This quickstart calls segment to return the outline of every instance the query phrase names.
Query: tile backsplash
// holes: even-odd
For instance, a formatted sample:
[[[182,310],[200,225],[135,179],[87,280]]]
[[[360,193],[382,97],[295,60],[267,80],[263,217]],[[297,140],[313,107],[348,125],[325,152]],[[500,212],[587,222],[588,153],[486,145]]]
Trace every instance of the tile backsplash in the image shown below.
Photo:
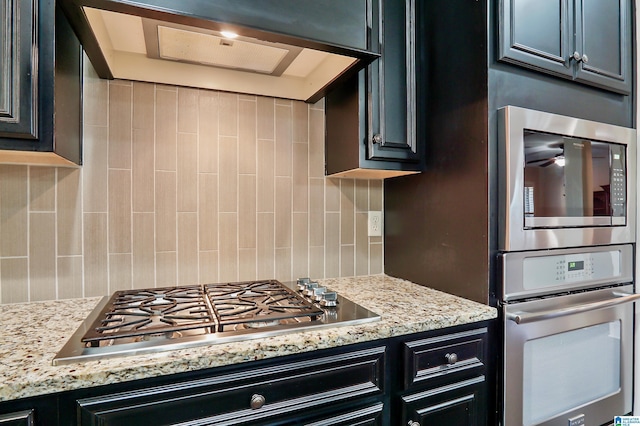
[[[300,275],[318,278],[383,273],[383,238],[367,236],[367,210],[382,210],[382,180],[329,179],[324,177],[324,114],[322,101],[314,105],[296,101],[137,82],[98,79],[87,60],[84,75],[84,166],[76,169],[11,165],[0,165],[0,303],[6,303],[106,295],[120,289],[270,278],[289,281]]]

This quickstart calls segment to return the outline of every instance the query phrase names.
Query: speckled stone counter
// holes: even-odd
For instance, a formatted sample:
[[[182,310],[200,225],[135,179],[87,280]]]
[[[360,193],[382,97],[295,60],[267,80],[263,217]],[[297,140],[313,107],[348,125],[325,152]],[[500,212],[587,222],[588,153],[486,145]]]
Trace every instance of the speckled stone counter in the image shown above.
[[[498,315],[494,308],[384,275],[320,280],[321,284],[381,315],[381,321],[364,324],[288,334],[274,337],[170,351],[146,355],[138,355],[57,366],[52,366],[52,359],[101,298],[92,298],[18,304],[0,305],[0,401],[15,399],[68,390],[133,380],[281,356],[437,329],[491,319]]]

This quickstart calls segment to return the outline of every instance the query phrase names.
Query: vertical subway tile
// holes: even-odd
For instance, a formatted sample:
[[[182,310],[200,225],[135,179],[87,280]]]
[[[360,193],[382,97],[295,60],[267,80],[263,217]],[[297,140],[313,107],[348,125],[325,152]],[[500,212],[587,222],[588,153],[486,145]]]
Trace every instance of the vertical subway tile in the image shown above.
[[[325,118],[323,110],[310,109],[309,118],[309,174],[310,176],[319,178],[324,176],[325,168],[325,161],[324,157],[325,149],[325,130],[324,128]]]
[[[237,149],[238,143],[236,137],[221,137],[219,141],[220,147],[219,156],[220,154],[219,175],[219,189],[220,193],[219,202],[219,212],[237,212],[237,204],[238,200],[237,196],[238,186],[238,156]]]
[[[28,181],[27,166],[0,165],[0,236],[0,257],[27,256],[28,254],[27,242],[28,216]]]
[[[275,99],[268,97],[257,96],[257,131],[258,139],[264,139],[275,140]]]
[[[217,173],[218,169],[218,99],[219,101],[218,92],[203,90],[199,90],[198,118],[198,172]]]
[[[275,176],[291,176],[292,148],[292,110],[291,105],[279,105],[276,101],[275,114]]]
[[[57,262],[58,297],[60,299],[78,298],[83,297],[83,272],[82,268],[83,260],[82,256],[64,256],[62,257],[58,257]]]
[[[156,287],[168,287],[177,285],[177,257],[175,251],[169,251],[165,252],[160,252],[156,253]]]
[[[237,242],[238,228],[238,217],[237,213],[219,213],[219,233],[220,237],[219,260],[219,277],[221,281],[233,281],[237,280],[238,274],[238,246]]]
[[[218,275],[218,251],[199,251],[199,283],[214,283],[219,282]]]
[[[259,140],[258,143],[257,186],[258,195],[257,202],[257,211],[262,212],[274,212],[275,188],[275,173],[274,169],[275,155],[275,143],[271,140]]]
[[[256,256],[257,250],[254,248],[249,248],[247,249],[239,249],[238,254],[238,280],[243,281],[247,281],[259,279],[264,279],[265,277],[257,276],[256,272],[257,268]]]
[[[309,246],[324,246],[324,240],[324,179],[314,178],[309,179],[309,221],[310,225],[309,236]]]
[[[257,219],[256,204],[256,176],[252,175],[239,175],[239,188],[238,195],[239,209],[238,213],[239,225],[239,233],[238,238],[239,248],[256,248],[256,223]]]
[[[28,257],[21,257],[19,258],[10,258],[0,259],[0,276],[1,290],[0,301],[3,303],[20,303],[29,301],[28,280]]]
[[[134,129],[133,138],[133,145],[132,190],[132,211],[137,212],[154,212],[154,183],[155,179],[154,160],[154,136],[153,129]]]
[[[368,194],[369,196],[368,182],[367,180],[357,179],[355,181],[355,206],[356,212],[364,212],[368,211],[369,203]]]
[[[133,213],[132,248],[132,269],[133,279],[132,286],[135,288],[146,288],[155,286],[155,257],[154,234],[154,213]]]
[[[257,114],[255,97],[252,101],[242,100],[239,103],[239,124],[238,128],[239,136],[239,173],[244,174],[255,174],[257,169],[256,161],[257,153],[257,135],[256,131],[257,121]]]
[[[55,197],[56,169],[52,167],[28,167],[29,195],[29,207],[30,211],[55,211]]]
[[[176,251],[176,172],[156,171],[156,186],[155,190],[156,206],[155,216],[156,226],[156,251]]]
[[[275,277],[275,271],[274,267],[275,251],[274,218],[274,213],[258,213],[257,245],[257,258],[258,262],[257,267],[257,276],[268,277]]]
[[[289,247],[285,248],[276,248],[275,251],[275,279],[282,281],[290,281],[293,279],[292,274],[292,257],[291,255],[292,249]]]
[[[340,188],[341,198],[340,202],[341,222],[341,244],[353,244],[355,235],[354,221],[355,203],[355,187],[354,180],[350,179],[341,179]]]
[[[106,193],[107,193],[108,181],[108,127],[102,127],[85,125],[83,136],[83,166],[82,170],[83,192],[83,212],[107,212],[108,207]]]
[[[85,281],[84,283],[85,297],[102,296],[109,294],[108,279],[108,215],[105,213],[84,213],[84,230],[83,234],[84,244],[84,253],[83,251]]]
[[[309,249],[309,270],[308,275],[313,279],[320,279],[324,278],[324,261],[325,255],[324,250],[324,246],[310,246]]]
[[[155,135],[155,151],[156,155],[155,166],[156,170],[175,171],[176,167],[177,131],[177,92],[173,90],[165,90],[157,86],[156,89],[156,97],[155,124],[156,128]]]
[[[179,133],[178,136],[177,159],[177,188],[179,188],[177,195],[177,208],[179,212],[193,212],[197,211],[197,134]]]
[[[294,101],[292,104],[292,141],[297,142],[308,143],[309,139],[309,109],[308,104],[302,101]]]
[[[308,234],[309,236],[308,213],[293,213],[293,229],[292,248],[293,276],[296,277],[304,276],[308,275],[309,251],[309,241]]]
[[[113,169],[109,171],[109,189],[108,193],[109,203],[109,253],[131,253],[131,174],[129,170],[115,170]]]
[[[380,211],[384,210],[383,203],[383,180],[369,180],[369,210],[376,211]]]
[[[112,292],[120,290],[128,290],[132,289],[132,257],[131,253],[109,253],[109,291]]]
[[[325,181],[325,207],[326,211],[336,212],[340,212],[340,200],[341,196],[340,189],[340,185],[341,179],[333,178],[326,178]]]
[[[369,273],[373,275],[383,273],[384,267],[383,268],[384,262],[383,244],[370,244],[370,254],[369,265],[370,263]]]
[[[83,71],[83,118],[85,126],[92,125],[107,126],[108,120],[108,80],[100,78],[93,67],[87,56],[83,53],[84,58],[83,63],[84,70]]]
[[[275,244],[276,248],[291,247],[291,236],[292,218],[291,199],[292,195],[291,180],[290,178],[282,177],[276,177],[275,198]]]
[[[198,284],[198,258],[197,235],[197,213],[183,213],[178,213],[178,249],[177,253],[178,271],[178,285]]]
[[[238,133],[238,94],[226,92],[221,92],[219,95],[219,136],[228,136],[237,137]]]
[[[200,173],[198,187],[199,195],[198,218],[199,250],[203,251],[218,250],[218,176],[214,174]]]
[[[340,271],[340,213],[327,212],[325,216],[325,278],[339,277]]]
[[[293,143],[293,212],[308,212],[308,192],[309,188],[308,175],[308,145],[301,143]]]
[[[131,168],[132,119],[132,84],[114,80],[109,82],[109,106],[108,163],[110,168]]]
[[[369,267],[369,249],[368,226],[368,214],[365,212],[358,212],[356,216],[355,226],[356,230],[355,247],[355,275],[367,275]]]
[[[80,169],[71,169],[61,168],[58,170],[57,191],[57,254],[61,256],[82,254],[82,222],[81,173]]]
[[[182,87],[178,87],[178,132],[197,133],[198,127],[198,117],[197,113],[198,107],[198,89]]]
[[[342,245],[340,251],[340,277],[347,277],[354,276],[354,245]]]
[[[133,120],[132,125],[134,129],[138,129],[153,130],[155,122],[155,85],[151,83],[141,82],[133,82]]]
[[[57,298],[56,287],[56,250],[55,213],[31,213],[29,216],[29,225],[30,229],[29,236],[29,301],[53,300]]]

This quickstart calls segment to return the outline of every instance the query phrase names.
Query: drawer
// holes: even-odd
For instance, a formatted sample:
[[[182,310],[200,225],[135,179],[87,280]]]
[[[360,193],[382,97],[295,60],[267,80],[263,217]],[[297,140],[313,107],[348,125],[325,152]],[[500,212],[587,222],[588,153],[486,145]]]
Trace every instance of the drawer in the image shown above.
[[[404,390],[420,382],[438,377],[467,371],[471,375],[483,371],[486,360],[485,350],[487,333],[487,328],[482,328],[463,332],[430,338],[406,342],[404,344]]]
[[[208,424],[240,424],[263,421],[297,411],[308,411],[319,407],[337,404],[359,397],[380,396],[384,393],[384,368],[385,346],[293,362],[282,362],[268,367],[254,368],[247,364],[229,373],[216,376],[214,371],[210,377],[131,391],[78,400],[76,404],[78,417],[83,425],[169,424],[186,423],[198,419],[209,419]]]

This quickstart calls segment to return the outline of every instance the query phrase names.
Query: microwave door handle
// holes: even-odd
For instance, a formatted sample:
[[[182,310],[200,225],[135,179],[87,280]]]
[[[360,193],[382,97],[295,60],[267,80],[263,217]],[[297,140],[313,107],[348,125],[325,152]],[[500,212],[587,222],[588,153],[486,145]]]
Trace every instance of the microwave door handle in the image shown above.
[[[532,313],[523,312],[505,313],[506,318],[519,324],[524,324],[537,321],[561,317],[590,311],[603,308],[607,308],[618,305],[634,301],[640,299],[640,294],[632,294],[616,292],[612,293],[617,297],[591,303],[582,304],[575,306],[565,308],[543,311]]]

